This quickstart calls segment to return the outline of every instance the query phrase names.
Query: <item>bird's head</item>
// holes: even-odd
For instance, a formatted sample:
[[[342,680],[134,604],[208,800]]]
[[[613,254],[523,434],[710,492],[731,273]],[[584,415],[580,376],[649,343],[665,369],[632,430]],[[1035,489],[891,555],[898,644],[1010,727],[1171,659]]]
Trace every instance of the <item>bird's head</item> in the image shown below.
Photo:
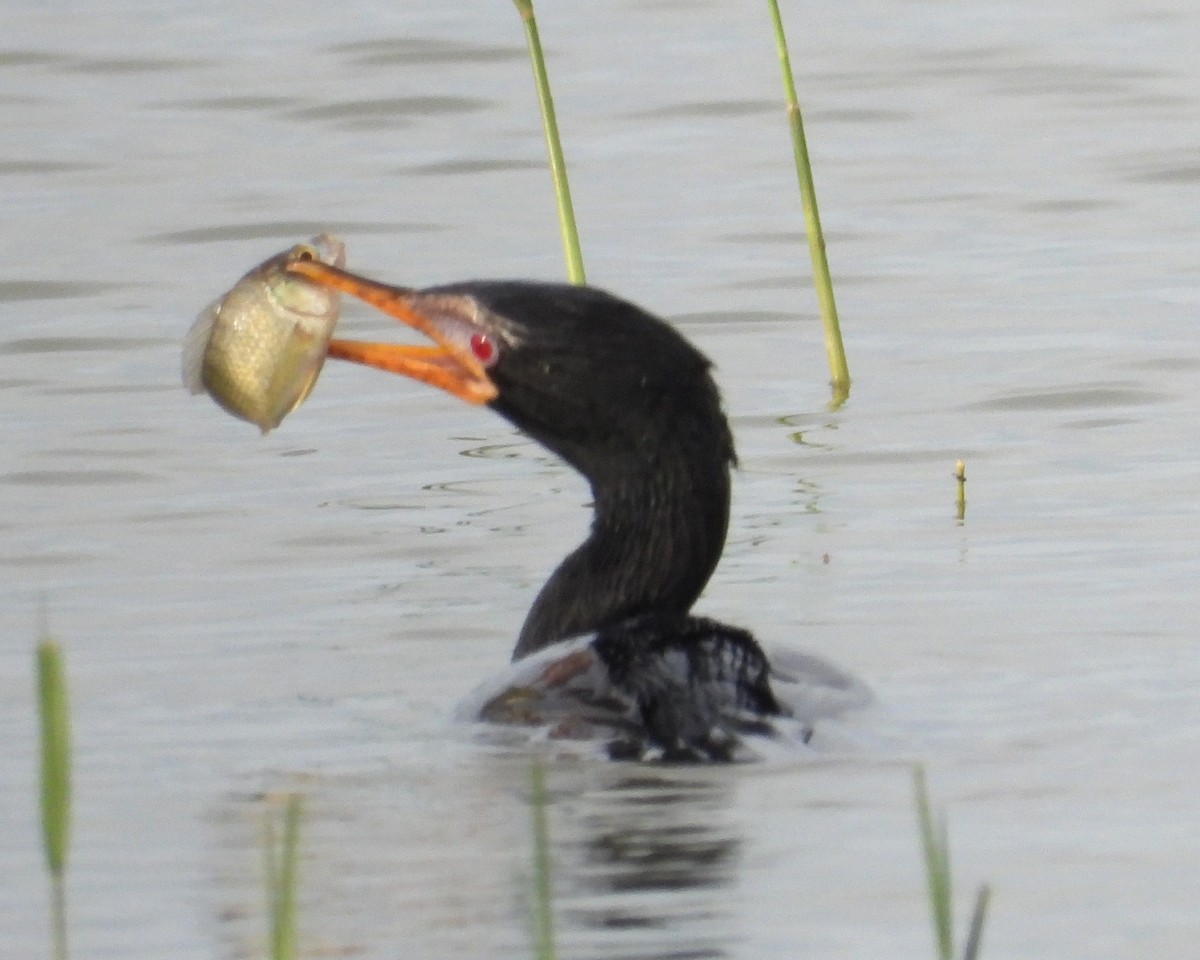
[[[354,295],[426,335],[433,343],[420,346],[333,340],[328,354],[404,375],[435,385],[473,404],[486,404],[596,482],[652,469],[684,448],[694,463],[698,454],[723,471],[734,461],[733,445],[707,358],[668,324],[628,302],[594,288],[521,281],[470,282],[419,290],[386,286],[319,262],[305,261],[289,268],[315,282]]]

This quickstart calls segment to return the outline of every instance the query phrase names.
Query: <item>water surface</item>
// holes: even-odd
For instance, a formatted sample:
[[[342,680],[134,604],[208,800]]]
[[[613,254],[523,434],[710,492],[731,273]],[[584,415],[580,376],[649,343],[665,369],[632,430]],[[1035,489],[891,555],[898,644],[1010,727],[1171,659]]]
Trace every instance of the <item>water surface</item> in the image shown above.
[[[1195,639],[1200,460],[1195,440],[1200,13],[1185,3],[846,3],[815,13],[785,4],[854,381],[851,402],[830,413],[825,368],[766,11],[716,3],[569,3],[541,11],[590,277],[672,318],[716,360],[741,452],[730,545],[699,609],[832,658],[874,686],[879,704],[852,722],[837,750],[731,770],[671,770],[555,760],[548,771],[563,956],[752,958],[932,956],[907,769],[920,758],[947,809],[964,909],[977,880],[996,890],[987,954],[1044,958],[1193,957],[1198,936],[1200,669]],[[179,341],[194,314],[254,262],[322,228],[342,233],[358,270],[414,285],[481,276],[562,277],[564,269],[519,20],[507,3],[291,4],[286,15],[227,4],[80,3],[10,5],[0,46],[0,191],[8,240],[0,278],[0,773],[0,955],[45,956],[48,924],[36,829],[32,647],[42,603],[67,652],[79,759],[70,905],[74,954],[91,958],[261,956],[258,840],[264,798],[293,788],[307,794],[302,935],[307,956],[527,957],[528,764],[474,744],[445,718],[474,683],[503,663],[536,586],[587,527],[585,485],[497,419],[413,383],[331,364],[307,405],[267,438],[179,387]],[[355,337],[389,332],[389,321],[354,308],[343,328]],[[968,461],[968,519],[955,524],[953,469]]]

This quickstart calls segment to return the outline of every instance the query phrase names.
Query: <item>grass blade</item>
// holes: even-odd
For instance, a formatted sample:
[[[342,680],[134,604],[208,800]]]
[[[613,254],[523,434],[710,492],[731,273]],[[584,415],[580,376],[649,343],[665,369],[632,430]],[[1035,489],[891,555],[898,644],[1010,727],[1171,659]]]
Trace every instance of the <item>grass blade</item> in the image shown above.
[[[804,212],[814,279],[823,325],[825,342],[831,371],[834,405],[840,406],[849,396],[850,380],[821,224],[800,106],[797,96],[784,28],[777,0],[769,0],[779,58],[782,70],[793,149]]]
[[[69,707],[62,653],[57,643],[44,635],[37,648],[37,675],[41,738],[41,809],[45,855],[51,882],[54,957],[65,960],[67,951],[65,874],[69,847],[71,801],[70,780],[70,765],[71,761]]]
[[[272,960],[293,960],[295,955],[296,897],[299,829],[302,801],[299,794],[288,794],[284,805],[282,840],[277,840],[273,812],[268,810],[265,822],[265,865]]]
[[[978,891],[969,929],[968,937],[963,952],[963,960],[977,960],[982,941],[982,936],[991,894],[990,887],[986,884],[982,884]]]
[[[534,919],[536,939],[536,960],[556,960],[552,905],[551,874],[547,817],[547,798],[544,767],[540,759],[535,759],[531,768],[531,803],[533,823]]]
[[[37,656],[38,690],[41,725],[41,800],[45,853],[49,870],[53,876],[61,876],[65,871],[69,842],[70,814],[70,737],[67,694],[61,649],[53,640],[45,639],[38,645]]]
[[[928,892],[940,960],[953,960],[952,885],[948,855],[948,838],[945,817],[939,817],[935,820],[928,795],[924,768],[918,765],[914,771],[914,794],[927,878]]]
[[[565,161],[563,154],[554,105],[532,0],[513,0],[523,21],[540,105],[556,197],[560,226],[570,283],[580,285],[586,283],[586,279]]]

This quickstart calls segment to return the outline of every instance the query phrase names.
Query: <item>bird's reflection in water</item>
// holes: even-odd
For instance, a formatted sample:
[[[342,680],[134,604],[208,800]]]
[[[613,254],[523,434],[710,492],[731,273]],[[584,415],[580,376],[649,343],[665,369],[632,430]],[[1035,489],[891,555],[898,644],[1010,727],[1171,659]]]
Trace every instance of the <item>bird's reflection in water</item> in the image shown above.
[[[562,955],[596,958],[713,958],[727,956],[731,933],[724,892],[734,883],[741,845],[727,817],[732,791],[727,771],[721,776],[663,768],[661,772],[640,772],[578,796],[573,802],[560,800],[551,818],[555,897]]]
[[[458,762],[396,767],[370,774],[275,779],[265,793],[254,786],[230,792],[210,814],[218,836],[213,848],[214,939],[223,944],[222,955],[240,959],[262,956],[262,821],[283,794],[295,790],[305,794],[300,885],[302,939],[311,954],[386,960],[402,955],[413,960],[486,957],[525,960],[534,954],[528,908],[534,884],[528,868],[532,846],[530,756],[463,755]],[[545,771],[553,918],[558,956],[578,960],[676,960],[726,957],[737,947],[730,888],[738,881],[742,842],[733,803],[742,768],[606,764],[549,759]]]

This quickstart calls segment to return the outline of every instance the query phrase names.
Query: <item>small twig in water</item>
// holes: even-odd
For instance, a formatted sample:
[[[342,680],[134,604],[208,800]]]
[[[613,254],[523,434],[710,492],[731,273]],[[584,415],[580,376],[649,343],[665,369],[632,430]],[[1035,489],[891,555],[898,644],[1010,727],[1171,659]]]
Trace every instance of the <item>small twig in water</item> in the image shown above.
[[[966,477],[966,472],[965,461],[960,459],[956,462],[955,477],[957,484],[957,495],[956,518],[957,522],[961,523],[965,521],[966,501],[965,489]]]

